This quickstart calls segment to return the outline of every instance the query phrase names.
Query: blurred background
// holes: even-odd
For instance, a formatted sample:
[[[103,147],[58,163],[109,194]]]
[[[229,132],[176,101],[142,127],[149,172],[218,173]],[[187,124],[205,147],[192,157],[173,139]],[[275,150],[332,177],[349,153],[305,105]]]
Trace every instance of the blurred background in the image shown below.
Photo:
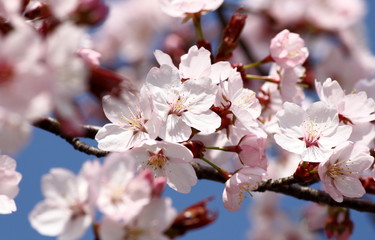
[[[34,128],[32,137],[26,147],[14,157],[17,161],[17,170],[22,173],[23,178],[20,184],[20,192],[16,199],[18,210],[10,215],[0,215],[0,226],[1,234],[0,239],[9,240],[40,240],[55,239],[42,236],[32,229],[28,220],[28,215],[37,202],[43,199],[40,188],[40,180],[42,175],[48,173],[51,167],[61,167],[70,169],[77,173],[85,160],[94,158],[83,153],[75,151],[68,143],[48,132]],[[173,198],[173,204],[179,211],[210,196],[215,196],[214,200],[208,204],[208,208],[218,212],[218,218],[214,223],[204,228],[190,232],[178,239],[186,240],[191,239],[197,240],[216,239],[251,239],[249,232],[252,226],[252,215],[260,203],[255,203],[253,198],[245,199],[241,211],[230,213],[223,207],[221,197],[224,186],[222,184],[206,180],[200,180],[197,185],[193,187],[191,194],[181,194],[167,188],[165,195]],[[375,235],[375,218],[369,214],[351,211],[354,228],[352,239],[373,239]],[[297,225],[302,221],[301,214],[310,203],[284,196],[280,196],[279,210],[285,214],[286,220]],[[368,47],[375,56],[375,1],[367,0],[365,9],[367,13],[364,19],[364,32],[367,37]],[[138,62],[140,68],[147,64],[141,59],[137,59],[139,53],[135,52],[126,59],[121,59],[120,62]],[[313,239],[326,239],[324,233],[317,232]],[[90,229],[83,239],[88,240],[94,240]],[[150,54],[158,43],[152,42],[146,42],[150,48]],[[112,56],[104,56],[107,64],[113,64]],[[141,73],[130,73],[125,64],[121,71],[127,73],[136,75]],[[98,40],[98,47],[105,49],[106,45]],[[212,22],[202,26],[210,30]],[[276,236],[271,239],[289,239],[282,236]],[[86,140],[88,144],[96,145],[95,141]],[[206,19],[217,17],[211,14]],[[149,34],[139,29],[140,34]],[[93,34],[98,33],[99,29],[94,29]],[[277,198],[272,194],[269,198]],[[118,56],[114,57],[118,63]]]

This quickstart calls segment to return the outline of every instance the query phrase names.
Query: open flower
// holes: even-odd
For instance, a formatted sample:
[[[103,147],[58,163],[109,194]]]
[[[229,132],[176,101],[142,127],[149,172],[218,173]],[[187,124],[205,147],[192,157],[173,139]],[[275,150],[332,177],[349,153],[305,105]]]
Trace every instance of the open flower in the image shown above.
[[[161,141],[148,140],[138,147],[130,150],[125,153],[128,157],[134,159],[141,168],[146,168],[151,169],[154,173],[155,177],[163,176],[166,177],[168,185],[175,190],[182,193],[186,193],[190,192],[191,186],[195,185],[197,181],[197,177],[193,167],[190,163],[193,159],[193,154],[184,146],[180,144]]]
[[[103,166],[100,176],[100,185],[97,203],[99,210],[111,218],[125,222],[131,221],[134,217],[138,215],[142,208],[149,203],[152,196],[152,187],[150,178],[152,177],[151,172],[147,174],[137,174],[138,166],[133,159],[128,158],[124,151],[124,153],[113,153],[107,157]]]
[[[372,165],[374,158],[369,153],[369,148],[359,144],[354,144],[351,142],[347,142],[335,148],[333,153],[329,159],[319,165],[318,171],[320,178],[324,185],[325,189],[334,200],[338,202],[343,202],[343,196],[352,197],[362,197],[366,192],[359,179],[363,172]]]
[[[141,91],[140,96],[132,96],[134,97],[131,102],[115,97],[108,95],[103,97],[103,109],[106,116],[112,123],[104,125],[98,132],[95,137],[98,142],[98,147],[103,150],[110,151],[124,151],[135,146],[145,139],[153,139],[157,137],[160,121],[158,116],[154,113],[152,105],[148,97],[147,92]]]
[[[225,208],[232,212],[240,210],[241,205],[244,198],[246,198],[246,193],[250,193],[251,190],[256,190],[266,174],[265,170],[261,168],[256,168],[244,167],[234,174],[231,178],[226,181],[225,185],[225,189],[223,193],[223,200]]]
[[[122,240],[126,239],[139,240],[143,240],[147,239],[151,240],[165,240],[169,239],[163,234],[173,222],[177,214],[176,210],[171,205],[172,201],[168,198],[155,198],[147,205],[140,212],[132,221],[127,223],[116,221],[110,218],[105,217],[102,222],[99,229],[100,239],[105,240]]]
[[[164,122],[161,127],[159,137],[167,141],[178,142],[185,141],[190,137],[192,132],[191,127],[192,127],[204,133],[212,133],[220,126],[221,120],[217,114],[210,110],[210,108],[214,102],[217,87],[210,79],[205,77],[194,80],[181,81],[180,76],[176,68],[162,64],[160,68],[152,68],[147,76],[146,84],[152,95],[158,114]]]
[[[89,184],[83,176],[76,176],[68,170],[60,168],[55,168],[42,178],[42,189],[45,200],[37,204],[29,215],[29,220],[32,226],[41,234],[48,236],[59,236],[59,239],[72,240],[79,239],[84,233],[87,228],[92,224],[93,220],[94,210],[89,200]]]
[[[341,87],[338,82],[328,78],[322,83],[316,81],[315,84],[319,98],[324,102],[333,107],[336,108],[339,114],[339,119],[345,124],[354,124],[368,122],[375,120],[375,102],[373,98],[368,98],[366,92],[363,91],[351,93],[346,95],[344,91]]]
[[[321,162],[327,159],[331,153],[332,148],[346,141],[349,137],[352,130],[351,125],[339,126],[339,118],[336,110],[328,107],[325,103],[321,102],[313,103],[306,111],[296,104],[287,102],[283,104],[284,109],[278,112],[276,116],[278,120],[280,132],[274,135],[276,143],[286,150],[301,155],[303,161],[314,162]]]

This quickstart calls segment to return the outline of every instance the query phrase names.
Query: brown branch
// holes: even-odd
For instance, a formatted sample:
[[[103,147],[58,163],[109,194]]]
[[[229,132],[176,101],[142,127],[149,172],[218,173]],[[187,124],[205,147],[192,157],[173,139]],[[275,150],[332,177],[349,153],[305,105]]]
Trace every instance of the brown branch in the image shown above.
[[[326,192],[308,187],[299,185],[297,180],[292,176],[274,180],[270,179],[261,183],[255,191],[261,192],[270,191],[280,193],[297,198],[298,199],[334,206],[343,207],[365,212],[375,213],[375,203],[373,202],[361,199],[356,199],[344,197],[343,202],[339,203],[333,200]],[[61,126],[54,118],[44,118],[32,124],[35,126],[55,134],[66,140],[69,143],[76,149],[87,154],[99,157],[106,156],[110,152],[103,151],[95,147],[86,144],[75,137],[66,137],[61,131]],[[201,165],[197,163],[192,163],[193,166],[199,179],[205,179],[223,183],[225,183],[225,180],[219,172],[211,167]],[[85,125],[86,133],[81,137],[94,138],[97,131],[100,128],[96,126]]]
[[[61,125],[58,121],[54,119],[49,117],[45,117],[33,123],[34,126],[52,133],[62,138],[72,145],[74,149],[79,150],[77,151],[83,152],[89,155],[93,155],[97,157],[102,157],[106,156],[109,152],[101,150],[95,147],[88,145],[80,140],[76,137],[67,136],[63,133],[61,129]],[[82,137],[90,138],[94,138],[99,128],[96,126],[84,125],[85,133]]]
[[[271,191],[275,192],[280,193],[294,197],[298,199],[305,200],[327,205],[348,208],[363,212],[368,212],[375,213],[375,203],[367,200],[350,198],[344,197],[343,202],[339,203],[332,199],[326,192],[315,189],[308,187],[304,187],[296,184],[288,185],[283,183],[283,179],[279,179],[274,181],[270,180],[265,182],[256,190],[261,192],[266,191]]]

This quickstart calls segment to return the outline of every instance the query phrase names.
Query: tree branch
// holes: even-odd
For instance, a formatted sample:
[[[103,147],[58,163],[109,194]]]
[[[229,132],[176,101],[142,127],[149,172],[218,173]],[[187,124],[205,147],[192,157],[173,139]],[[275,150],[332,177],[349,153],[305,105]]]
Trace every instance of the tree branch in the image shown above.
[[[33,123],[33,127],[34,126],[52,133],[62,138],[72,145],[74,149],[79,150],[77,151],[83,152],[89,155],[93,155],[97,157],[103,157],[110,153],[109,152],[101,150],[95,147],[88,145],[81,141],[76,137],[67,136],[62,132],[61,128],[61,124],[55,119],[49,117],[45,117]],[[85,131],[84,135],[82,137],[90,138],[94,139],[96,134],[100,127],[87,125],[84,125],[83,127]]]
[[[280,193],[300,199],[328,205],[348,208],[363,212],[375,213],[375,203],[373,202],[361,199],[356,199],[344,197],[343,202],[339,203],[333,200],[326,192],[308,187],[299,185],[297,180],[292,176],[274,180],[270,179],[261,183],[255,191],[260,192],[270,191]],[[104,151],[92,146],[86,144],[75,137],[69,137],[64,135],[61,130],[61,125],[53,118],[46,117],[32,124],[36,127],[43,129],[61,137],[73,146],[76,150],[99,157],[103,157],[109,154],[109,152]],[[211,167],[206,166],[196,163],[192,163],[193,166],[199,179],[205,179],[223,183],[226,181],[219,172]],[[94,138],[99,128],[96,126],[84,125],[85,133],[82,137],[90,138]]]

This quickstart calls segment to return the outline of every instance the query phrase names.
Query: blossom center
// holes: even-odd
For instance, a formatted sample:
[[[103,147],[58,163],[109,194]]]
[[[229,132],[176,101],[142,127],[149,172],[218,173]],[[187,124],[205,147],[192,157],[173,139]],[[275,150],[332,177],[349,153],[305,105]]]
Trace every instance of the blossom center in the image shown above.
[[[156,153],[149,152],[150,158],[148,160],[147,165],[151,166],[155,169],[162,169],[166,162],[169,160],[168,157],[165,156],[163,152],[163,148]]]
[[[245,91],[246,89],[243,91],[241,91],[240,95],[236,97],[235,101],[235,105],[242,109],[247,109],[251,108],[251,106],[254,102],[254,100],[255,92]]]
[[[135,113],[131,112],[131,116],[129,118],[124,116],[121,117],[121,119],[125,121],[129,128],[136,132],[147,132],[147,131],[144,124],[148,121],[144,119],[140,110]]]
[[[186,109],[185,101],[183,97],[178,97],[177,101],[174,102],[169,104],[170,108],[169,114],[174,114],[178,116],[181,116],[183,112],[184,112],[188,111]]]
[[[305,132],[303,139],[304,142],[305,140],[306,146],[307,148],[313,146],[319,147],[318,146],[318,141],[321,135],[321,131],[318,125],[311,120],[309,122],[305,122],[304,126],[305,130],[304,132]]]
[[[86,213],[84,207],[84,203],[80,202],[76,202],[76,203],[71,205],[70,208],[72,212],[71,217],[72,221],[73,220],[81,216],[84,216]]]
[[[144,235],[144,230],[134,227],[125,227],[125,233],[126,231],[124,238],[122,239],[127,240],[133,240],[138,239],[143,233]]]
[[[346,165],[338,164],[336,163],[329,167],[327,174],[330,178],[336,178],[336,177],[344,175],[353,173],[354,172],[348,169],[350,168]]]

